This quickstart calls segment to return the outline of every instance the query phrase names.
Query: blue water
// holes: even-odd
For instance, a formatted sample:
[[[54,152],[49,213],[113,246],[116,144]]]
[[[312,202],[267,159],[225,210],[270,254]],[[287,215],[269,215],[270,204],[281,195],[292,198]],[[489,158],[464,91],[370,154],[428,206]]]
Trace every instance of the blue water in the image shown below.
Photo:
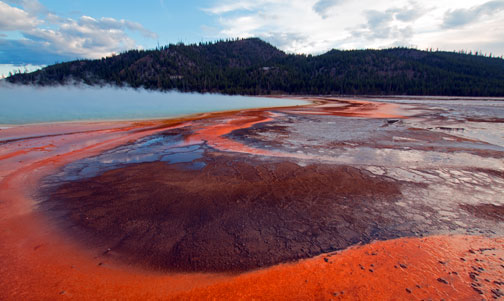
[[[202,143],[187,145],[184,144],[184,138],[182,134],[171,134],[163,133],[142,138],[132,143],[120,146],[104,152],[96,156],[85,158],[66,165],[60,173],[57,174],[47,179],[56,183],[94,177],[99,175],[104,172],[122,167],[131,164],[144,163],[160,161],[170,164],[185,163],[184,168],[199,169],[205,167],[205,163],[197,160],[202,159],[206,148],[206,144]]]
[[[272,107],[298,105],[307,104],[302,100],[236,96],[227,96],[215,94],[200,94],[150,91],[139,89],[107,87],[79,87],[75,86],[39,87],[10,85],[3,83],[0,86],[0,124],[6,125],[72,121],[105,120],[132,120],[166,118],[197,113],[265,107]]]

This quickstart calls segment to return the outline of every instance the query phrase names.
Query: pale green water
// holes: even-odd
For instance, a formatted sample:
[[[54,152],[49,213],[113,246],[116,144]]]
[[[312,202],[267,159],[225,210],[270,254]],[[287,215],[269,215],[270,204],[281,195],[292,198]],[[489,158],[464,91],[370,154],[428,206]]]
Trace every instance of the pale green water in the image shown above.
[[[140,89],[105,87],[77,87],[73,86],[55,87],[45,87],[17,86],[2,84],[0,88],[0,124],[7,125],[70,121],[99,120],[128,120],[166,118],[197,113],[265,107],[292,106],[306,104],[306,102],[300,100],[237,96],[227,96],[215,94],[194,94],[186,93],[149,91]]]

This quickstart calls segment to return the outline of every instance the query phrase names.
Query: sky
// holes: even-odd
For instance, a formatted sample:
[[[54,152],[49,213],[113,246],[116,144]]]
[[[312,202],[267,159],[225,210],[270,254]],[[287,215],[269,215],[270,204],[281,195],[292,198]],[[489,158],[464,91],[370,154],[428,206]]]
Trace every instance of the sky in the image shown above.
[[[258,37],[289,53],[319,54],[334,48],[343,49],[387,48],[398,46],[414,47],[419,49],[462,50],[480,51],[499,56],[504,55],[504,0],[362,0],[358,1],[346,0],[155,0],[132,1],[102,0],[0,0],[0,76],[13,69],[30,71],[45,65],[81,58],[99,58],[130,49],[149,49],[172,43],[195,43],[230,38]]]

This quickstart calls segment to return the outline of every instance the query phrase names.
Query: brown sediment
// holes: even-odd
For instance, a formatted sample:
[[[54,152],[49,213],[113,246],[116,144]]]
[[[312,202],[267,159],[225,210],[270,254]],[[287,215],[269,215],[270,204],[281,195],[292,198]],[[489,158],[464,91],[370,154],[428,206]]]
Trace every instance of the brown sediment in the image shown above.
[[[308,100],[317,100],[323,103],[313,106],[305,106],[300,108],[296,108],[284,110],[286,112],[311,115],[324,115],[348,117],[382,118],[406,118],[405,112],[401,110],[401,106],[397,104],[376,102],[360,100],[354,100],[334,98],[305,98]]]
[[[206,141],[208,145],[220,150],[276,157],[293,157],[301,159],[310,159],[310,156],[298,154],[287,154],[287,153],[251,147],[225,136],[234,131],[242,129],[248,129],[258,124],[265,123],[274,120],[275,114],[267,110],[245,110],[247,111],[236,112],[231,115],[225,114],[220,122],[214,122],[200,129],[196,129],[194,133],[186,138],[186,143],[196,143],[200,141]],[[347,100],[328,98],[302,98],[304,99],[319,103],[295,108],[276,108],[275,110],[283,113],[304,115],[324,115],[350,117],[382,118],[408,118],[398,105],[394,104],[355,100]],[[214,114],[213,118],[220,117]]]
[[[106,243],[103,247],[112,249],[123,261],[145,264],[160,270],[228,272],[241,271],[314,256],[321,253],[341,249],[360,242],[397,237],[400,233],[387,226],[394,223],[383,218],[378,210],[370,210],[373,206],[396,201],[400,195],[398,184],[393,182],[368,175],[353,167],[315,164],[305,167],[289,162],[265,162],[216,155],[202,170],[192,170],[162,162],[138,164],[110,171],[94,178],[69,182],[46,194],[44,207],[67,217],[73,230],[75,226]]]
[[[250,147],[226,137],[227,134],[239,129],[249,128],[257,124],[271,121],[274,114],[264,110],[248,110],[232,116],[227,115],[224,119],[212,123],[194,131],[195,133],[185,138],[187,144],[198,143],[205,141],[208,145],[221,150],[240,152],[252,154],[267,155],[274,155],[274,153],[269,151]]]
[[[194,300],[209,299],[222,300],[245,299],[305,300],[334,299],[349,300],[364,299],[368,300],[417,299],[445,299],[472,300],[482,298],[490,299],[503,287],[502,268],[504,253],[504,240],[467,236],[438,236],[419,239],[406,238],[375,243],[313,258],[238,275],[206,274],[164,274],[148,273],[128,267],[111,265],[106,259],[89,260],[77,254],[81,251],[69,248],[54,250],[55,243],[29,244],[8,250],[21,252],[17,254],[2,253],[0,271],[2,286],[0,297],[4,300],[34,299],[39,300],[56,300],[69,298],[101,300],[120,299],[171,299]],[[0,246],[0,250],[5,251],[5,246]],[[436,280],[443,279],[447,284]]]
[[[51,135],[52,128],[31,139],[22,139],[23,133],[9,134],[9,129],[1,133],[19,141],[1,144],[0,190],[0,300],[52,299],[210,299],[304,299],[469,299],[499,297],[502,291],[504,262],[503,239],[468,236],[440,236],[425,238],[408,238],[374,243],[335,253],[239,274],[158,273],[119,263],[116,259],[136,261],[135,254],[124,251],[137,249],[134,239],[125,238],[110,249],[104,244],[94,247],[70,229],[63,235],[60,226],[68,224],[52,224],[45,213],[34,210],[36,203],[32,196],[39,188],[40,178],[53,173],[66,164],[171,128],[188,126],[194,141],[203,140],[216,149],[268,155],[274,154],[233,141],[223,135],[267,121],[275,115],[266,109],[228,113],[207,114],[183,120],[124,123],[102,126],[82,124],[82,130],[65,132],[64,126]],[[72,212],[65,201],[87,201],[92,204],[93,198],[78,199],[77,194],[89,194],[82,185],[86,183],[100,191],[110,191],[124,197],[110,201],[110,208],[119,211],[115,220],[105,217],[106,208],[81,207],[83,214],[102,218],[89,221],[75,211],[68,217],[83,229],[99,229],[108,225],[118,233],[144,229],[155,238],[159,229],[172,233],[166,226],[173,220],[162,217],[176,214],[174,229],[185,229],[186,240],[179,240],[175,253],[183,264],[178,270],[207,271],[221,259],[226,271],[242,270],[315,255],[348,245],[353,240],[366,242],[377,237],[371,234],[367,218],[374,208],[366,207],[365,203],[383,205],[400,194],[397,183],[352,167],[314,164],[304,167],[283,161],[272,163],[228,154],[228,165],[222,154],[205,157],[207,166],[199,172],[187,169],[183,164],[169,166],[163,163],[141,164],[124,168],[123,172],[111,171],[90,180],[64,184],[58,197],[75,196],[56,205],[65,212]],[[402,114],[378,112],[370,106],[354,106],[350,115],[335,107],[318,111],[334,112],[336,116],[362,116],[372,118],[391,118]],[[352,233],[349,228],[333,230],[329,227],[332,217],[365,233]],[[141,243],[154,253],[164,247],[149,243],[149,236],[141,236],[140,231],[136,234]],[[227,246],[218,245],[204,237],[234,243],[235,257],[229,256]],[[252,229],[264,229],[253,223],[256,219],[274,231],[257,234]],[[272,260],[258,261],[265,253],[263,248],[266,241]],[[145,258],[139,263],[160,264],[159,259]],[[299,114],[315,112],[313,107],[298,108]],[[135,211],[126,212],[126,201],[137,205]],[[246,254],[244,262],[234,262],[236,254]],[[128,214],[132,217],[143,215],[145,219],[127,221]],[[309,188],[318,195],[310,204]],[[95,200],[106,202],[108,195],[100,195]],[[145,180],[132,187],[138,175]],[[299,225],[310,227],[292,234]],[[146,225],[161,220],[159,224],[147,229]],[[387,225],[388,220],[382,219],[376,226]],[[76,208],[83,204],[69,202]],[[105,187],[106,183],[123,184]],[[32,136],[28,127],[25,137]],[[330,235],[323,233],[320,229],[327,229]],[[151,195],[150,201],[142,195]],[[287,113],[295,109],[282,109]],[[301,216],[311,216],[305,221]]]
[[[504,123],[504,118],[468,118],[465,120],[472,122],[480,122],[497,123]]]
[[[82,249],[82,245],[73,243],[61,231],[50,224],[46,216],[34,210],[36,203],[31,197],[38,189],[41,178],[56,171],[62,166],[76,160],[101,153],[106,150],[167,129],[167,126],[184,126],[177,121],[158,122],[132,126],[127,123],[115,123],[102,129],[94,124],[89,124],[90,130],[86,130],[87,122],[78,125],[83,131],[53,134],[64,130],[63,124],[51,129],[43,128],[43,136],[2,145],[2,152],[5,156],[0,165],[0,233],[0,300],[52,299],[71,296],[70,292],[58,289],[62,283],[66,283],[71,287],[79,287],[78,291],[81,296],[114,296],[125,287],[132,288],[139,286],[148,287],[152,290],[158,288],[160,281],[164,283],[169,282],[176,286],[171,292],[211,283],[220,277],[202,275],[157,277],[132,270],[104,269],[92,250]],[[18,151],[40,144],[56,146],[44,152],[31,152],[27,153]],[[32,127],[22,127],[23,132],[16,128],[12,128],[13,136],[29,136]],[[154,279],[151,286],[140,285],[136,282],[140,279]],[[108,278],[113,278],[113,290],[107,291],[99,290],[109,287]],[[10,136],[10,132],[6,130],[2,137]]]
[[[486,168],[475,168],[474,171],[477,172],[481,172],[486,173],[499,178],[504,179],[504,170],[484,169]]]
[[[18,156],[32,152],[39,151],[46,151],[47,147],[48,148],[56,147],[52,144],[48,144],[43,146],[30,148],[26,149],[19,150],[5,154],[6,155],[0,155],[0,160],[5,160],[14,157]]]
[[[504,240],[461,236],[437,236],[419,239],[409,238],[373,243],[369,245],[349,249],[338,253],[322,255],[315,258],[301,261],[295,264],[281,265],[272,268],[243,275],[226,282],[216,284],[177,295],[175,299],[194,299],[213,298],[223,300],[235,299],[316,300],[382,300],[441,299],[474,300],[482,298],[498,298],[503,289],[503,272],[502,261]]]
[[[478,217],[485,219],[489,219],[499,221],[504,221],[504,205],[484,204],[473,205],[467,204],[461,204],[460,207],[470,213]]]

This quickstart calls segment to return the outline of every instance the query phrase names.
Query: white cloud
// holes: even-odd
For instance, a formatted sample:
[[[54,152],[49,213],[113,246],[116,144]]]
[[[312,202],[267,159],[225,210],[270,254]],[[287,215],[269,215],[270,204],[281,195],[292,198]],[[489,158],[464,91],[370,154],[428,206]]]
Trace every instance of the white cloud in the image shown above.
[[[9,49],[29,53],[38,53],[42,51],[56,55],[65,60],[69,58],[97,58],[134,48],[141,48],[130,35],[134,31],[150,39],[157,39],[157,35],[145,28],[139,23],[121,19],[105,18],[96,19],[89,16],[82,16],[77,19],[64,18],[48,11],[36,0],[8,0],[11,6],[0,0],[0,31],[16,31],[21,33],[25,39],[17,41],[0,40],[2,47],[7,49],[0,49],[0,57],[4,63],[18,63],[16,58],[9,62],[9,57],[17,57],[14,53],[8,55]],[[45,56],[48,60],[52,60],[50,56]]]
[[[263,5],[271,1],[256,0],[258,1],[243,0],[241,1],[222,1],[216,5],[210,8],[204,10],[212,14],[222,14],[237,11],[251,11],[259,8]]]
[[[390,0],[386,1],[368,0],[355,1],[337,0],[264,0],[257,1],[243,0],[232,1],[227,0],[217,0],[215,5],[206,9],[209,14],[216,16],[220,26],[219,37],[246,37],[255,36],[260,37],[289,52],[304,53],[320,53],[333,48],[351,49],[356,48],[380,48],[394,45],[441,48],[448,50],[478,48],[484,35],[485,45],[492,45],[494,53],[504,54],[504,49],[495,50],[496,45],[502,45],[503,35],[497,30],[485,30],[483,24],[492,24],[493,28],[504,28],[504,5],[504,0],[425,0],[421,1],[409,0]],[[465,40],[456,42],[450,40],[459,36]],[[471,26],[452,26],[459,24],[468,24]]]
[[[157,39],[157,34],[154,33],[146,29],[139,23],[126,20],[122,19],[121,20],[117,20],[113,18],[107,18],[103,17],[98,20],[88,16],[83,16],[78,20],[78,24],[92,30],[102,31],[105,30],[122,30],[126,29],[139,32],[146,37],[153,39]]]
[[[0,30],[5,31],[12,31],[22,29],[28,29],[33,28],[43,22],[39,20],[36,17],[29,14],[25,11],[16,7],[10,6],[5,3],[0,1]]]
[[[443,26],[448,28],[455,27],[460,27],[474,22],[480,19],[485,16],[487,17],[492,16],[498,13],[504,9],[504,1],[500,0],[501,1],[490,1],[480,5],[465,9],[465,8],[450,10],[445,13]]]
[[[455,50],[464,50],[481,51],[485,53],[492,53],[499,56],[504,55],[504,35],[502,30],[504,22],[504,15],[497,18],[488,19],[483,22],[472,23],[470,26],[456,28],[440,32],[427,32],[416,37],[417,41],[423,45],[427,45],[427,47]]]
[[[14,5],[22,7],[25,11],[32,15],[34,15],[45,12],[47,11],[45,7],[37,0],[8,0],[4,2]]]
[[[56,53],[67,55],[72,55],[76,57],[97,58],[109,55],[111,53],[133,48],[137,47],[135,41],[126,35],[122,30],[110,28],[102,29],[84,25],[73,20],[69,20],[64,23],[56,30],[39,28],[27,31],[23,34],[30,40],[36,41],[45,46],[53,48]]]
[[[28,39],[39,42],[47,46],[51,46],[58,53],[67,55],[70,54],[77,57],[98,58],[117,52],[137,47],[136,42],[126,34],[125,29],[137,31],[152,38],[156,38],[157,36],[143,28],[140,24],[122,20],[118,20],[110,18],[103,18],[98,20],[88,16],[82,16],[78,20],[68,19],[58,20],[57,28],[53,29],[41,28],[34,28],[23,32]]]
[[[345,0],[318,0],[313,6],[313,10],[318,13],[318,14],[324,18],[328,17],[330,15],[330,11],[335,7],[342,4]]]

